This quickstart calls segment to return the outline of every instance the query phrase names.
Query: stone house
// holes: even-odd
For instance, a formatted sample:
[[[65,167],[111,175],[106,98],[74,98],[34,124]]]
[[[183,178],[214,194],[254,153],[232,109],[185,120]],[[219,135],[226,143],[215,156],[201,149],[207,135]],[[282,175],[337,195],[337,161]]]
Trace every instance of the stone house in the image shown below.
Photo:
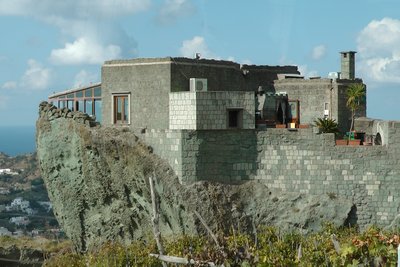
[[[166,129],[176,130],[181,129],[199,130],[246,129],[273,127],[277,124],[295,128],[302,124],[312,124],[316,118],[327,117],[334,119],[338,122],[342,131],[349,129],[350,112],[346,106],[346,89],[350,83],[362,83],[362,79],[356,79],[354,75],[355,51],[341,52],[341,74],[334,77],[305,79],[300,75],[296,66],[241,65],[230,61],[202,59],[176,58],[154,58],[106,61],[102,67],[102,79],[101,83],[49,95],[49,101],[59,107],[85,112],[96,117],[103,126],[128,127],[134,130],[147,129],[161,130]],[[366,109],[365,102],[357,115],[365,117]]]
[[[12,232],[10,232],[7,228],[3,227],[0,227],[0,236],[12,236]]]
[[[29,218],[25,216],[19,216],[17,217],[11,217],[9,221],[11,222],[9,223],[13,223],[18,226],[27,226],[30,222]]]

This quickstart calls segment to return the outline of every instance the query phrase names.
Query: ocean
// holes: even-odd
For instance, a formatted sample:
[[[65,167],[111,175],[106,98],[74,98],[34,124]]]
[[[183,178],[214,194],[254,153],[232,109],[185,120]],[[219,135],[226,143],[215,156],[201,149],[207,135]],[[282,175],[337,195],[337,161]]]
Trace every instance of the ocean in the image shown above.
[[[36,151],[35,142],[35,126],[0,126],[0,151],[10,156],[16,156],[22,154],[31,153]]]

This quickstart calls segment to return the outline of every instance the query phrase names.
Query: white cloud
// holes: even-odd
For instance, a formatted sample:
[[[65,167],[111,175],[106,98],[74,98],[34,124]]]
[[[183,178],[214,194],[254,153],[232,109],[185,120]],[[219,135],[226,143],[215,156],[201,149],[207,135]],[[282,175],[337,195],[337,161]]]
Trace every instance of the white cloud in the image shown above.
[[[41,0],[0,0],[0,15],[29,15],[40,18],[49,16],[81,18],[100,17],[115,17],[123,15],[129,15],[148,9],[151,3],[151,0],[99,0],[95,1],[91,0],[67,1]]]
[[[194,57],[196,53],[200,53],[202,58],[214,58],[213,54],[212,54],[207,45],[204,38],[200,36],[196,36],[189,40],[184,40],[180,49],[180,52],[182,56],[187,57]]]
[[[62,40],[68,40],[60,47],[52,50],[50,57],[51,61],[57,64],[96,64],[101,63],[106,59],[121,57],[133,57],[136,53],[136,49],[137,45],[133,38],[120,26],[112,21],[113,18],[132,15],[139,12],[146,10],[151,6],[151,0],[90,0],[68,1],[40,0],[0,0],[0,15],[11,15],[28,16],[36,18],[59,28],[63,36]]]
[[[247,59],[242,60],[240,62],[241,64],[252,65],[253,64],[251,60]]]
[[[17,82],[13,81],[9,81],[5,82],[2,86],[2,90],[3,89],[9,90],[17,88]]]
[[[110,59],[121,58],[121,48],[117,45],[111,44],[104,47],[98,43],[90,39],[83,37],[78,39],[72,43],[66,43],[64,48],[52,50],[50,58],[53,63],[58,64],[64,64],[68,65],[75,64],[102,64],[105,60]]]
[[[49,85],[50,81],[50,69],[42,67],[42,65],[36,61],[32,59],[31,59],[29,60],[28,61],[28,68],[22,77],[21,80],[20,86],[27,89],[36,90],[40,90],[47,89]]]
[[[312,57],[314,60],[318,60],[320,59],[325,55],[326,51],[326,47],[323,45],[317,45],[319,46],[315,46],[312,51]]]
[[[43,90],[48,88],[50,83],[51,77],[51,69],[43,67],[40,63],[32,59],[28,60],[28,61],[28,68],[20,79],[19,81],[8,81],[3,84],[1,88],[9,90],[19,88],[29,90]]]
[[[82,86],[90,84],[94,82],[97,82],[99,78],[98,78],[97,74],[90,73],[85,70],[82,70],[75,76],[73,88],[74,87],[82,87]]]
[[[197,10],[193,4],[190,0],[166,0],[164,4],[161,8],[157,17],[158,21],[162,24],[170,24],[174,22],[180,17],[193,15],[192,14]]]
[[[318,72],[314,70],[309,70],[309,67],[306,65],[298,65],[298,69],[302,76],[303,75],[305,77],[314,77],[318,76]]]
[[[381,20],[372,20],[359,34],[357,40],[357,49],[359,53],[358,70],[365,79],[370,82],[400,83],[400,78],[399,74],[400,68],[400,20],[389,18],[384,18]]]

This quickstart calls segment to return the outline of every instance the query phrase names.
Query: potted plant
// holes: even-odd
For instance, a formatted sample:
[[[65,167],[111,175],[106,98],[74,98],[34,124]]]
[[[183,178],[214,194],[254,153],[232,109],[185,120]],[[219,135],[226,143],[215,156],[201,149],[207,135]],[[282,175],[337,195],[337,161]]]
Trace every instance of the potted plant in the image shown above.
[[[318,119],[314,120],[314,126],[316,126],[319,130],[320,133],[334,133],[336,138],[339,132],[338,125],[334,119],[328,118],[316,118]],[[339,139],[337,140],[336,141],[336,145],[346,145],[348,144],[348,140],[346,139]]]
[[[318,118],[314,120],[314,125],[318,128],[320,133],[333,133],[336,135],[339,133],[338,124],[334,119],[328,118]]]
[[[347,95],[347,100],[346,105],[351,111],[351,119],[350,132],[354,132],[354,122],[356,114],[356,112],[361,106],[365,100],[366,90],[365,85],[361,83],[354,83],[349,85],[346,93]]]

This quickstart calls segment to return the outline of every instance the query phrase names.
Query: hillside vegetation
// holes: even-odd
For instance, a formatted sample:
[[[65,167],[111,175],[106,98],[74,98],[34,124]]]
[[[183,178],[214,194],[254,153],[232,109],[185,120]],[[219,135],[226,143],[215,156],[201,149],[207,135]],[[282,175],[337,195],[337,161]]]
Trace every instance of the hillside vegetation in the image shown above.
[[[305,236],[298,232],[292,232],[284,233],[273,227],[260,227],[257,232],[251,235],[239,233],[232,227],[230,235],[225,236],[219,235],[219,249],[211,239],[204,236],[182,236],[164,241],[167,255],[182,257],[196,262],[193,266],[209,266],[210,261],[216,265],[233,266],[395,266],[397,259],[397,249],[400,239],[398,234],[382,231],[377,228],[372,227],[361,233],[354,228],[336,228],[329,224],[325,224],[322,231]],[[91,252],[83,255],[75,254],[70,252],[58,254],[45,262],[44,266],[110,266],[162,266],[160,261],[148,255],[158,252],[155,242],[142,242],[135,242],[128,246],[110,242]]]

